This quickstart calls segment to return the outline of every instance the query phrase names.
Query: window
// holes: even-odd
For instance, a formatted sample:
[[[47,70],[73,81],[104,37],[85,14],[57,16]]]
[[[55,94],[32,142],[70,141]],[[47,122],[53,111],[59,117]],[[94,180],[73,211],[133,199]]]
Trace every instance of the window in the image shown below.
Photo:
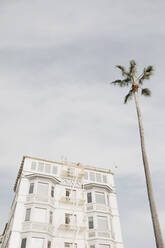
[[[65,224],[70,224],[70,214],[65,214]]]
[[[23,238],[21,244],[21,248],[26,248],[26,244],[27,240],[26,238]]]
[[[36,170],[36,167],[37,165],[35,161],[32,161],[31,166],[31,170]]]
[[[97,182],[101,182],[102,181],[101,178],[101,174],[98,174],[97,172],[96,176],[96,180]]]
[[[39,181],[38,186],[38,187],[37,191],[40,196],[48,196],[48,184],[46,183],[40,183]]]
[[[66,213],[65,216],[65,224],[67,224],[76,225],[77,223],[77,216],[75,215],[70,214]]]
[[[110,206],[109,198],[109,194],[107,194],[107,205]]]
[[[27,208],[26,211],[25,217],[25,221],[30,221],[31,208]]]
[[[34,238],[36,237],[32,238],[31,242],[31,246],[29,247],[34,248],[43,248],[44,246],[44,239],[42,238]]]
[[[66,197],[69,197],[71,192],[71,190],[70,189],[66,189]]]
[[[91,172],[90,173],[90,179],[91,181],[95,181],[95,173]]]
[[[45,164],[45,171],[46,173],[50,173],[51,171],[51,165],[49,164]]]
[[[107,183],[107,176],[105,175],[103,175],[103,182],[106,183]]]
[[[88,180],[88,172],[86,170],[84,174],[84,179],[87,180]]]
[[[74,201],[76,198],[76,190],[72,190],[71,192],[71,196]]]
[[[48,241],[47,248],[51,248],[51,241]]]
[[[105,196],[103,192],[95,192],[95,195],[96,203],[101,204],[105,204]]]
[[[89,217],[88,218],[88,223],[89,229],[93,229],[94,227],[93,216]]]
[[[73,244],[74,243],[71,243],[65,242],[64,245],[65,248],[77,248],[77,244],[76,242],[73,247]]]
[[[53,212],[51,210],[49,213],[49,224],[52,224],[53,222]]]
[[[29,192],[29,194],[32,194],[34,190],[34,183],[30,183]]]
[[[76,190],[66,189],[66,192],[65,193],[66,197],[71,197],[73,200],[76,199]]]
[[[52,172],[53,174],[57,174],[57,166],[53,166]]]
[[[73,168],[68,168],[67,171],[67,175],[73,177],[71,176],[75,176],[75,169]]]
[[[87,203],[91,203],[92,201],[92,194],[93,193],[89,192],[87,194]]]
[[[97,222],[98,230],[103,231],[107,231],[108,229],[108,224],[107,217],[105,216],[97,216]]]
[[[42,208],[34,208],[34,221],[36,222],[45,223],[46,221],[46,209]]]
[[[65,248],[70,248],[71,247],[71,243],[67,243],[65,242],[64,246],[65,244]]]
[[[54,197],[54,186],[51,186],[51,197]]]
[[[44,170],[44,163],[43,162],[39,162],[38,165],[38,170],[39,172],[43,172]]]

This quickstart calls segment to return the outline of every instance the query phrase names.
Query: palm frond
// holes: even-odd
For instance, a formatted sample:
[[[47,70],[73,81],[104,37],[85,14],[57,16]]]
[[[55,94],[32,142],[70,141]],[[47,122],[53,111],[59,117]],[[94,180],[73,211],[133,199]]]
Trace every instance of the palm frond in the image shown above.
[[[149,66],[146,68],[144,68],[143,73],[139,80],[139,84],[141,84],[142,85],[144,80],[146,80],[150,79],[151,75],[153,75],[154,70],[153,66],[149,65],[151,66]]]
[[[126,95],[124,99],[124,103],[126,104],[128,100],[131,100],[133,95],[133,89],[131,89],[127,95]]]
[[[125,67],[120,65],[116,65],[116,67],[120,69],[122,73],[122,76],[128,76],[129,73],[126,71]]]
[[[141,90],[141,94],[145,96],[151,96],[151,92],[150,89],[146,88],[144,88]]]
[[[112,82],[110,82],[116,86],[124,87],[129,85],[131,82],[130,78],[127,78],[123,80],[116,80]]]
[[[136,62],[133,60],[131,60],[130,63],[129,72],[130,76],[134,77],[136,73]]]

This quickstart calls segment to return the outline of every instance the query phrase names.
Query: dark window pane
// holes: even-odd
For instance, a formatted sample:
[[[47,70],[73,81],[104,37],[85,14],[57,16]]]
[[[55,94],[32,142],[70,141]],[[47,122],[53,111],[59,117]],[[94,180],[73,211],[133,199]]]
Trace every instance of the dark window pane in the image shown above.
[[[69,197],[70,195],[70,190],[68,189],[66,189],[66,197]]]
[[[27,239],[25,237],[23,240],[22,238],[21,247],[22,248],[26,248],[26,243]]]
[[[54,197],[54,186],[52,186],[51,189],[51,197]]]
[[[31,208],[27,208],[29,209],[26,209],[25,221],[30,221]]]
[[[92,194],[93,193],[89,192],[87,194],[87,203],[91,203],[92,201]]]
[[[51,241],[48,241],[48,243],[47,248],[51,248]]]
[[[93,217],[89,217],[88,220],[89,229],[93,229],[94,228]]]
[[[29,194],[32,194],[34,190],[34,183],[30,183],[29,192]]]

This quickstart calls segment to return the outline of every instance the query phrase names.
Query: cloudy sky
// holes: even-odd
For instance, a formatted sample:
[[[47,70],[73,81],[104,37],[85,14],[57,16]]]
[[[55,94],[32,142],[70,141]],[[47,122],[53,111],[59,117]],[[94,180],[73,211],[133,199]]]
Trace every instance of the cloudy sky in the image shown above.
[[[130,248],[148,247],[155,248],[153,233],[146,192],[135,108],[133,101],[124,106],[123,101],[126,90],[112,87],[109,83],[121,76],[114,66],[118,64],[128,65],[129,60],[136,59],[140,71],[146,65],[154,65],[155,73],[151,80],[146,82],[146,86],[152,90],[152,99],[139,99],[142,109],[148,154],[153,181],[155,196],[162,230],[165,234],[165,205],[164,194],[165,188],[164,179],[165,173],[164,166],[165,154],[164,150],[165,142],[165,117],[164,113],[165,103],[164,93],[165,89],[164,75],[165,61],[165,15],[165,2],[161,0],[140,0],[136,1],[128,0],[119,0],[115,1],[105,0],[72,0],[68,1],[46,0],[0,0],[0,114],[1,118],[0,127],[1,134],[0,143],[0,166],[1,170],[0,191],[1,202],[0,207],[0,232],[8,218],[9,209],[13,196],[13,187],[18,169],[23,155],[29,155],[59,161],[64,158],[68,160],[111,169],[115,172],[123,238],[125,247]]]

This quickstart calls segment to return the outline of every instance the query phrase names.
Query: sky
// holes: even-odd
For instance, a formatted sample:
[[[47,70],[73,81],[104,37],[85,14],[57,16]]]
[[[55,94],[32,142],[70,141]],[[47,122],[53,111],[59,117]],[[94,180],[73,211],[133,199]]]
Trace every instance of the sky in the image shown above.
[[[90,165],[111,169],[115,174],[115,180],[117,188],[118,200],[124,246],[128,248],[150,247],[155,248],[154,238],[146,190],[135,106],[133,101],[124,106],[123,100],[128,89],[115,88],[109,83],[121,77],[115,65],[120,64],[128,66],[131,59],[135,59],[140,73],[145,66],[154,65],[155,72],[151,80],[145,82],[145,86],[150,88],[152,92],[152,98],[140,98],[140,104],[143,118],[147,151],[152,177],[155,196],[162,231],[165,240],[165,206],[164,193],[165,189],[164,178],[165,173],[164,166],[165,155],[164,151],[165,141],[165,117],[164,113],[165,101],[164,93],[165,89],[164,79],[165,57],[165,29],[164,22],[165,2],[161,0],[141,0],[137,1],[127,0],[110,1],[106,0],[83,0],[58,1],[54,0],[0,0],[0,114],[1,118],[0,127],[1,134],[0,143],[0,200],[0,232],[7,221],[13,196],[13,187],[23,155],[33,156],[58,161],[65,159]]]

